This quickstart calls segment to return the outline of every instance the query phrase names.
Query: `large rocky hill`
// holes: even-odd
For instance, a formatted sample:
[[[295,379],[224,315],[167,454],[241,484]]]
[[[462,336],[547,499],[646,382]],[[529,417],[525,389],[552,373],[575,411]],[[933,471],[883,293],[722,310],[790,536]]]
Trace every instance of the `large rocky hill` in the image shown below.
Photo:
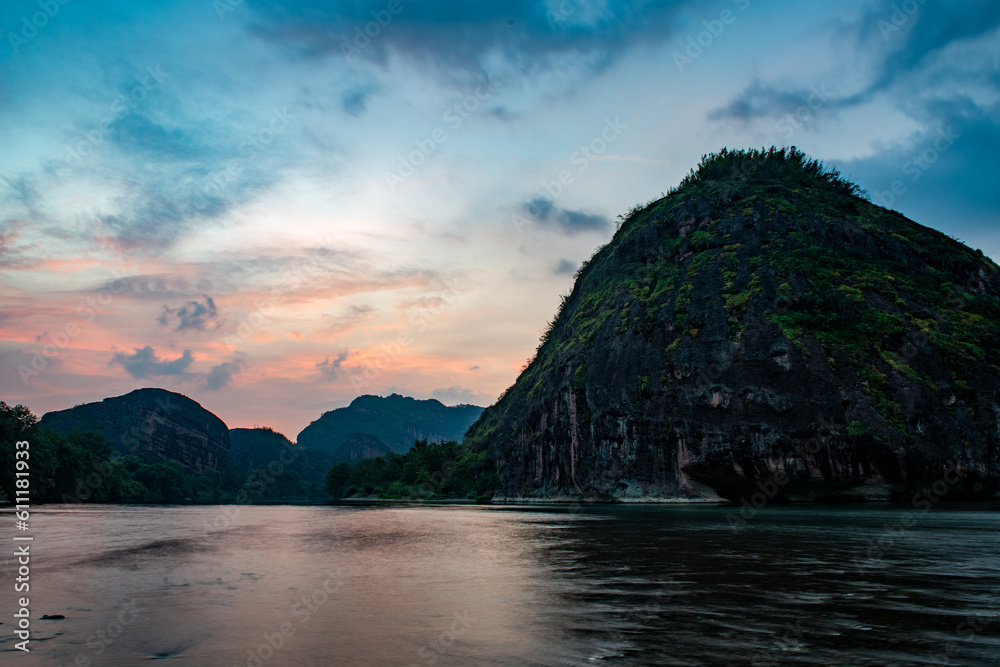
[[[345,462],[353,464],[365,459],[383,457],[393,452],[380,440],[376,437],[365,433],[356,433],[349,436],[345,442],[332,454],[332,458],[336,463]]]
[[[297,443],[302,446],[334,453],[355,434],[367,434],[374,437],[394,452],[402,453],[410,449],[416,440],[427,440],[431,442],[462,439],[470,425],[481,415],[483,408],[471,405],[445,406],[435,399],[421,400],[394,394],[387,397],[368,395],[358,396],[349,406],[326,412],[297,435]]]
[[[997,492],[1000,466],[1000,273],[991,259],[938,232],[871,203],[852,184],[799,153],[796,149],[711,154],[666,197],[630,211],[612,240],[584,264],[530,365],[469,431],[468,443],[495,458],[502,479],[498,497],[577,497],[634,499],[723,497],[738,500],[760,492],[777,500],[909,498],[926,487],[957,497],[982,497]]]
[[[307,490],[310,495],[322,496],[327,471],[339,460],[325,452],[303,448],[289,441],[284,435],[266,427],[234,428],[229,430],[231,442],[227,472],[232,475],[243,477],[259,469],[275,480],[264,492],[264,497],[279,497],[283,495],[300,495]],[[282,471],[277,475],[273,474],[275,470]]]
[[[230,443],[228,428],[222,420],[193,400],[184,395],[157,388],[137,389],[125,395],[44,414],[40,423],[62,433],[91,430],[102,432],[112,443],[113,451],[119,455],[134,454],[147,463],[153,464],[175,459],[191,471],[200,473],[207,469],[222,471],[226,466]]]

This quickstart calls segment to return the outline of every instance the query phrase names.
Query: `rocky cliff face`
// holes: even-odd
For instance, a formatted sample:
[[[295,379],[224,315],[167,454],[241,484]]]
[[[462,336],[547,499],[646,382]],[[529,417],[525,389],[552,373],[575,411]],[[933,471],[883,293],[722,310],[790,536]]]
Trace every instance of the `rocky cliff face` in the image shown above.
[[[997,265],[977,251],[857,196],[856,188],[795,150],[710,155],[669,196],[632,211],[609,244],[581,268],[575,284],[525,372],[468,432],[472,448],[492,454],[502,475],[499,497],[676,498],[745,498],[757,493],[776,500],[909,498],[926,487],[936,496],[979,497],[996,494],[1000,475],[1000,274]]]
[[[75,429],[100,431],[112,442],[113,450],[118,455],[134,454],[147,463],[159,463],[172,459],[179,461],[189,470],[199,473],[207,469],[222,470],[226,464],[230,441],[227,426],[223,421],[188,397],[162,389],[149,388],[137,390],[123,396],[104,399],[100,402],[80,405],[70,409],[44,414],[40,423],[65,434]]]
[[[335,462],[347,462],[354,464],[361,460],[386,456],[392,452],[380,439],[365,433],[354,433],[335,451],[332,457]]]

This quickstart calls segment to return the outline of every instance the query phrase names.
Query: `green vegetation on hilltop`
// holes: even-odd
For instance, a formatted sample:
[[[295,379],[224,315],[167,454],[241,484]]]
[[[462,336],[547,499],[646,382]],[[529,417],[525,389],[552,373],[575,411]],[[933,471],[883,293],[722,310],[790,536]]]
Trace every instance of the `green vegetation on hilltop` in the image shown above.
[[[843,178],[836,169],[826,169],[820,161],[810,159],[795,147],[780,149],[772,146],[768,149],[733,149],[723,148],[720,152],[703,155],[696,168],[691,169],[678,185],[669,190],[668,196],[682,193],[685,189],[710,183],[716,184],[755,180],[775,184],[785,184],[808,187],[836,195],[857,196],[864,194],[857,185]]]

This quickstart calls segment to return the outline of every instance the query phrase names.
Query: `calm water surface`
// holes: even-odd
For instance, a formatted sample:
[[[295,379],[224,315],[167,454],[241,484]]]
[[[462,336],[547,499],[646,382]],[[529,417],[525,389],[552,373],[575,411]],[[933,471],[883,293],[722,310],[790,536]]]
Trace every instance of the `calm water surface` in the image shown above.
[[[14,650],[12,636],[13,570],[6,546],[0,556],[0,664],[10,665],[139,665],[162,659],[169,665],[228,666],[425,665],[1000,665],[1000,514],[993,508],[955,508],[924,513],[911,509],[798,507],[769,509],[734,530],[729,507],[499,508],[475,507],[192,507],[48,506],[33,513],[31,592],[34,637],[30,656]],[[0,538],[11,545],[13,517],[0,511]],[[65,620],[39,621],[41,614],[65,614]]]

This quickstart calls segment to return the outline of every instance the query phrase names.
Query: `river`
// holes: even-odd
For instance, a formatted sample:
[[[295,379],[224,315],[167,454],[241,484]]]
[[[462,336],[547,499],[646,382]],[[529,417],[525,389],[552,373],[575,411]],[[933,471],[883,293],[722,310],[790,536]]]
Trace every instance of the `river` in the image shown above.
[[[431,665],[481,666],[528,665],[1000,665],[1000,515],[995,506],[948,507],[925,512],[914,508],[785,506],[741,517],[729,506],[478,507],[210,506],[54,506],[36,507],[31,516],[31,654],[14,649],[15,565],[9,545],[0,556],[0,661],[4,665],[136,665],[164,659],[168,665],[226,666]],[[0,511],[0,538],[12,545],[14,517]],[[41,620],[43,614],[66,616],[60,620]]]

